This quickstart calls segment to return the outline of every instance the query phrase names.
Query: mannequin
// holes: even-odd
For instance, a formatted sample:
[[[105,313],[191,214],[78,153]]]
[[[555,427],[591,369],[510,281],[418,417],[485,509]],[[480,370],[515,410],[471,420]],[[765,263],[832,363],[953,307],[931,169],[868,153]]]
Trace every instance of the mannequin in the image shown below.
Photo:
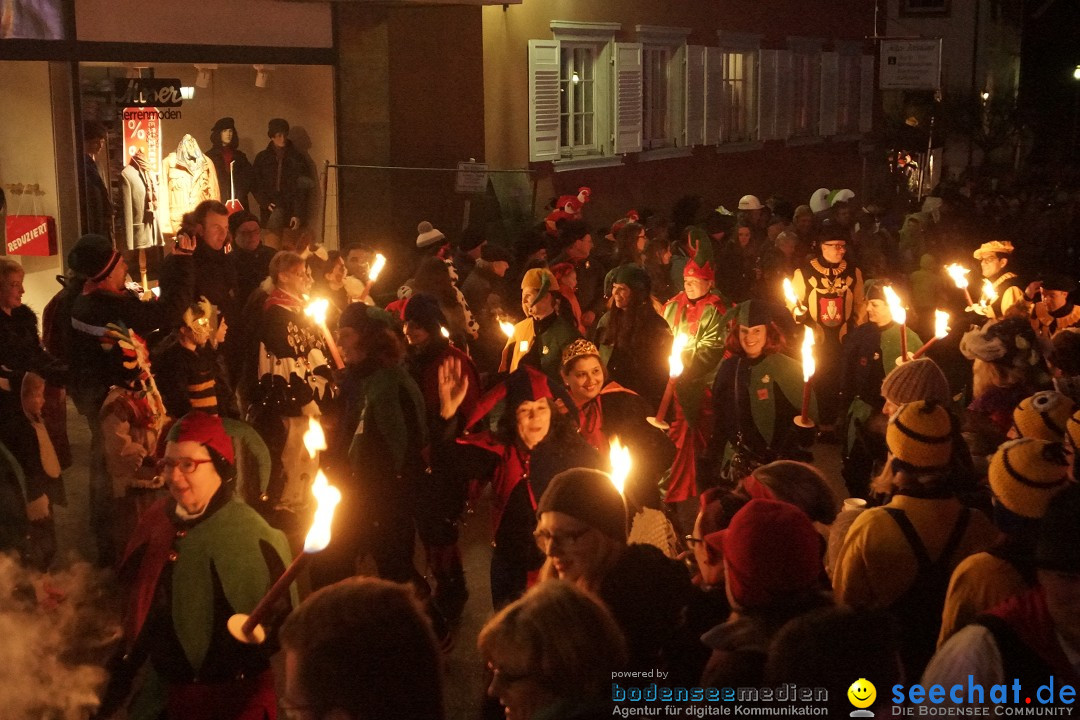
[[[220,193],[217,174],[212,160],[201,151],[196,140],[189,134],[185,134],[178,145],[177,150],[166,157],[163,164],[167,192],[161,193],[157,215],[162,232],[170,236],[179,231],[184,214],[193,210],[202,200],[219,199]]]
[[[155,221],[157,206],[157,183],[147,163],[144,153],[140,148],[120,173],[124,182],[122,186],[126,238],[128,250],[143,250],[157,244]]]
[[[280,233],[285,229],[298,230],[306,221],[308,193],[314,186],[307,160],[288,138],[290,127],[288,122],[280,117],[269,121],[267,134],[270,140],[266,148],[257,155],[254,162],[254,180],[252,191],[259,204],[264,229],[274,233]]]
[[[100,122],[89,120],[83,123],[83,133],[84,153],[81,158],[81,168],[84,178],[85,231],[112,239],[114,208],[110,195],[109,184],[102,176],[97,163],[97,157],[105,148],[107,140],[107,129]]]
[[[245,153],[238,149],[239,137],[233,118],[224,116],[215,122],[210,134],[211,148],[205,153],[213,162],[216,170],[220,193],[220,202],[227,203],[234,199],[239,201],[242,209],[250,209],[249,193],[251,189],[253,172],[252,166]]]

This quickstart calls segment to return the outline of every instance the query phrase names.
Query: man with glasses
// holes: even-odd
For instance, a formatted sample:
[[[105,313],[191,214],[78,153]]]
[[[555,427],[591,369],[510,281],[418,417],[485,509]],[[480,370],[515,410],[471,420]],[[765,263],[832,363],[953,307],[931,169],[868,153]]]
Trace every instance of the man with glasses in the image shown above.
[[[824,230],[818,245],[816,256],[795,271],[791,282],[798,304],[787,303],[798,321],[814,327],[817,343],[815,349],[816,369],[815,378],[822,432],[826,440],[835,440],[834,428],[840,409],[838,401],[842,371],[842,355],[841,342],[848,331],[865,320],[865,308],[862,272],[845,259],[849,242],[845,231],[834,226]]]
[[[982,277],[991,282],[995,293],[995,299],[985,305],[977,304],[972,308],[973,311],[992,320],[1002,318],[1013,305],[1025,299],[1024,289],[1017,274],[1008,269],[1014,248],[1010,241],[992,241],[983,244],[973,253],[973,257],[979,261]]]
[[[151,669],[143,689],[160,684],[165,691],[157,709],[170,718],[240,720],[275,716],[277,702],[270,660],[277,643],[245,644],[233,638],[226,625],[234,613],[249,613],[292,560],[286,537],[272,528],[250,507],[233,496],[236,472],[234,446],[220,418],[196,411],[183,417],[170,431],[160,473],[171,496],[150,507],[141,517],[120,568],[119,578],[129,591],[124,641],[120,657],[111,665],[112,675],[98,717],[109,718],[121,708],[140,669],[148,659]],[[272,629],[291,609],[296,595],[284,594],[262,623]],[[136,692],[143,710],[152,692]]]

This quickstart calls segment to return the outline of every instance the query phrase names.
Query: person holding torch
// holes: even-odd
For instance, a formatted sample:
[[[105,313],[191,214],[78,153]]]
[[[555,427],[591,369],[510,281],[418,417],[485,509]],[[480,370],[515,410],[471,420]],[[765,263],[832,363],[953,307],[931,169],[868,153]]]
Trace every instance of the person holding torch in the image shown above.
[[[695,500],[704,488],[697,481],[697,460],[705,448],[707,431],[712,425],[712,404],[709,399],[710,388],[724,353],[724,337],[723,316],[730,306],[725,299],[713,291],[714,271],[711,240],[701,229],[690,230],[690,248],[693,254],[683,270],[684,290],[665,305],[663,314],[674,336],[686,335],[687,343],[681,354],[684,369],[674,382],[675,411],[669,434],[676,446],[676,455],[666,479],[665,501],[671,505]],[[685,529],[690,527],[698,502],[685,503],[680,525]]]
[[[801,413],[804,377],[800,363],[783,352],[786,342],[775,319],[784,309],[759,300],[751,300],[738,306],[731,321],[725,346],[730,356],[721,363],[712,388],[713,414],[716,420],[706,457],[711,470],[733,485],[757,466],[779,459],[810,460],[810,453],[805,449],[812,442],[813,425],[803,429],[794,422]],[[808,414],[811,420],[817,416],[817,401],[812,396]]]
[[[112,675],[97,717],[112,718],[125,702],[137,673],[148,659],[150,668],[144,687],[159,683],[164,689],[163,717],[173,720],[242,720],[276,716],[277,701],[270,657],[278,649],[273,631],[268,642],[252,646],[236,640],[227,629],[228,619],[236,612],[250,612],[292,559],[285,535],[271,528],[258,513],[233,495],[236,461],[233,444],[219,417],[194,411],[180,419],[170,431],[160,472],[171,494],[147,510],[130,540],[118,576],[128,593],[124,643],[117,659],[109,665]],[[266,625],[273,630],[296,603],[295,591],[283,595],[267,617]],[[147,701],[152,693],[141,693],[138,699]]]
[[[1008,269],[1014,248],[1010,241],[992,241],[983,244],[973,253],[973,257],[980,262],[982,276],[990,286],[983,289],[983,301],[972,306],[972,311],[991,319],[1001,319],[1012,306],[1024,300],[1024,289],[1018,276]]]

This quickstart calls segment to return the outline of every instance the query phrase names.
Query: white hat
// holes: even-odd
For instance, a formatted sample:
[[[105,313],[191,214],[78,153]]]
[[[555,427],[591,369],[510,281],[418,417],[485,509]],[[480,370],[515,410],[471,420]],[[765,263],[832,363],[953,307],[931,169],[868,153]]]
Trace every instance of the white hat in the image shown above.
[[[834,205],[839,202],[846,202],[854,198],[855,194],[849,189],[840,189],[831,194],[830,202],[830,206]]]
[[[752,195],[746,195],[739,199],[738,210],[759,210],[763,208],[762,204],[756,196]]]
[[[816,213],[823,211],[829,207],[828,198],[830,191],[828,188],[818,188],[811,196],[808,204],[813,212]]]
[[[416,241],[417,248],[423,248],[444,240],[445,236],[442,232],[434,228],[430,222],[425,220],[420,223],[417,229],[418,235]]]

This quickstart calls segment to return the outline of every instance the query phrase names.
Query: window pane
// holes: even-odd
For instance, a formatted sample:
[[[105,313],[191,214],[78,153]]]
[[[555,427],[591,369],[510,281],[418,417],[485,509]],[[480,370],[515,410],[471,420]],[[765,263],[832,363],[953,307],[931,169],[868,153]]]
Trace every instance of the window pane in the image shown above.
[[[590,145],[594,144],[593,130],[594,118],[593,113],[584,113],[582,119],[583,128],[582,133],[582,144],[586,145]]]

